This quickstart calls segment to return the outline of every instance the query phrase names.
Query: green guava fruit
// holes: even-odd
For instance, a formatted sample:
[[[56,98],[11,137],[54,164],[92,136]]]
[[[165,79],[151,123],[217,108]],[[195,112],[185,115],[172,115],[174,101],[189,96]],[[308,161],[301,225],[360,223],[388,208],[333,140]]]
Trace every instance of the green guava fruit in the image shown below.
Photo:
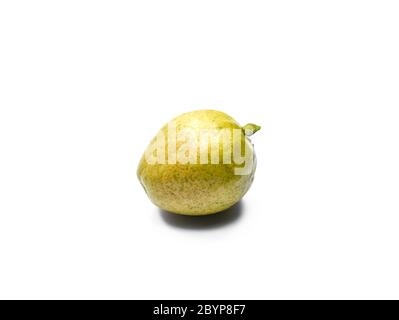
[[[224,210],[232,206],[240,200],[248,190],[252,183],[256,167],[256,156],[249,136],[260,129],[258,125],[250,124],[242,127],[230,116],[222,112],[214,110],[198,110],[180,115],[161,128],[156,137],[151,141],[138,166],[137,175],[148,196],[155,205],[162,209],[172,213],[196,216],[213,214]]]

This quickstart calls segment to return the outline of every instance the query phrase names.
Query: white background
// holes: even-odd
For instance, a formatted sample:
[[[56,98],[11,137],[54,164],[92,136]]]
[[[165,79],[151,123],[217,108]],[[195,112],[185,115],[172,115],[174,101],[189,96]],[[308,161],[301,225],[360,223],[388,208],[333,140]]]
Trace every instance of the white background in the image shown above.
[[[394,1],[168,1],[2,1],[0,5],[0,298],[113,298],[130,299],[253,298],[257,299],[302,298],[399,298],[399,148],[399,3]],[[244,124],[254,122],[263,126],[253,139],[258,157],[258,169],[253,186],[244,198],[240,209],[222,216],[193,220],[174,218],[160,212],[147,198],[136,178],[136,166],[147,144],[163,124],[181,113],[202,108],[220,109]]]

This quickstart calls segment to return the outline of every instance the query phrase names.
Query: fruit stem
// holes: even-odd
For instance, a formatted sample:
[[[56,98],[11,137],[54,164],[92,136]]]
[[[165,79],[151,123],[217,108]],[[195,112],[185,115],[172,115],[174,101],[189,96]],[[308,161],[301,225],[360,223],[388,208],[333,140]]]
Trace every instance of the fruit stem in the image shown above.
[[[244,133],[246,136],[250,136],[252,135],[261,129],[261,127],[255,124],[250,123],[243,126]]]

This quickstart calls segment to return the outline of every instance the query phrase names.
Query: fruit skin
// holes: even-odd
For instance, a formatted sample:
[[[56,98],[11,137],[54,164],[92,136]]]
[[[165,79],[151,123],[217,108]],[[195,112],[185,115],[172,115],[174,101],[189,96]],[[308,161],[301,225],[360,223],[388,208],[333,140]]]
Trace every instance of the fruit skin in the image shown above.
[[[176,126],[177,131],[186,128],[198,130],[205,129],[241,129],[241,146],[245,145],[247,152],[251,153],[252,168],[248,175],[236,175],[234,169],[240,166],[233,163],[229,164],[181,164],[149,164],[143,154],[138,167],[137,175],[148,196],[155,205],[164,210],[178,214],[197,216],[213,214],[224,210],[232,206],[240,200],[248,190],[252,183],[256,167],[256,157],[252,144],[238,123],[230,116],[222,112],[214,110],[199,110],[180,115],[172,120]],[[260,127],[252,124],[244,127],[257,131]],[[160,130],[167,138],[167,124]],[[155,137],[148,147],[156,141]]]

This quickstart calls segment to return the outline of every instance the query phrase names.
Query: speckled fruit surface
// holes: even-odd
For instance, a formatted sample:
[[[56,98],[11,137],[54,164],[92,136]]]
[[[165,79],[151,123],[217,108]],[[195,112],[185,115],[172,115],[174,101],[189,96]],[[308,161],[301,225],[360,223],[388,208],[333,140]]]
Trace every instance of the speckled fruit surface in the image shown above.
[[[256,167],[256,159],[252,143],[246,135],[244,129],[230,116],[222,112],[214,110],[199,110],[180,115],[172,120],[176,127],[176,131],[188,128],[196,130],[207,129],[241,129],[240,140],[232,143],[240,143],[242,150],[245,144],[246,149],[251,155],[251,171],[245,175],[236,175],[234,169],[240,166],[234,163],[226,164],[222,163],[216,164],[201,164],[197,163],[179,164],[149,164],[143,154],[138,167],[137,175],[148,196],[154,204],[162,209],[173,213],[196,216],[213,214],[224,210],[232,206],[240,200],[248,190],[252,183]],[[166,145],[168,145],[168,124],[160,129],[166,136]],[[260,127],[253,125],[248,125],[253,131],[257,131]],[[156,142],[155,137],[147,148]],[[181,142],[177,142],[178,149]],[[221,158],[223,152],[219,150]],[[201,156],[200,150],[197,158]]]

